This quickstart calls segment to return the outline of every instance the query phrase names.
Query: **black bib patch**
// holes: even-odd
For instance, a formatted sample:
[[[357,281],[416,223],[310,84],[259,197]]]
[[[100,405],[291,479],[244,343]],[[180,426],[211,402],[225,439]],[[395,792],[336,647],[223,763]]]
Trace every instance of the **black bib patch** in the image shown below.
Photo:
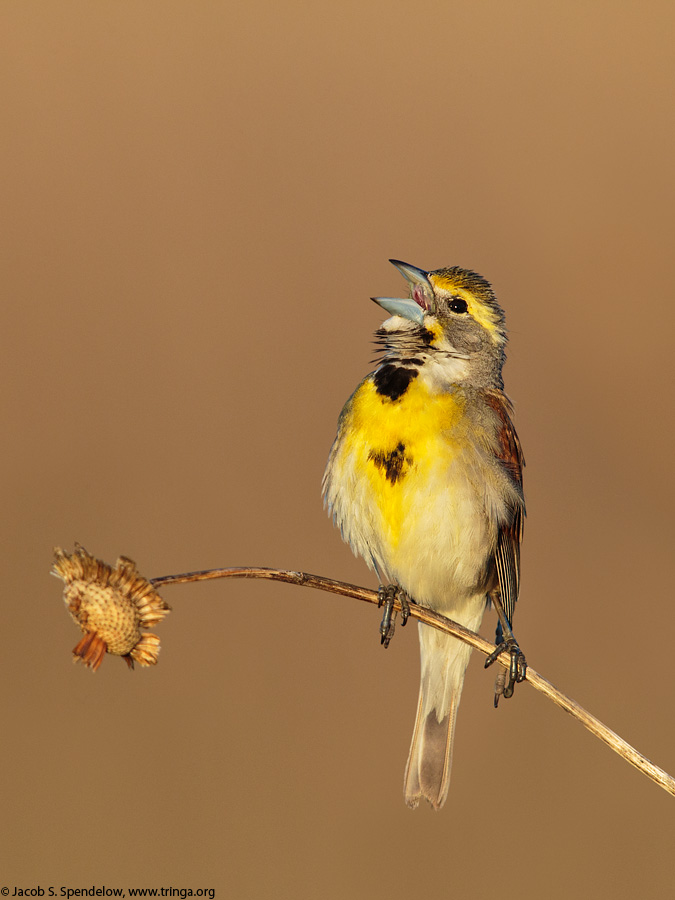
[[[413,380],[418,376],[418,369],[390,363],[386,363],[376,370],[373,377],[376,389],[379,394],[387,397],[393,401],[398,400],[406,391]]]

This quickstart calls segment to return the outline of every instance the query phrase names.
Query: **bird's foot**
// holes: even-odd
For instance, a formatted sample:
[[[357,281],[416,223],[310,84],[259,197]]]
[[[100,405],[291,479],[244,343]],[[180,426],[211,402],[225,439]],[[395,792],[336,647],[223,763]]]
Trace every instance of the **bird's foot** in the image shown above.
[[[515,684],[524,681],[526,677],[527,667],[526,659],[515,638],[511,637],[497,644],[495,648],[485,661],[485,669],[493,664],[502,653],[508,652],[510,656],[510,664],[508,669],[501,670],[496,678],[494,704],[497,708],[500,696],[504,696],[506,700],[513,695]]]
[[[378,607],[384,607],[383,617],[380,626],[381,643],[387,648],[394,634],[396,613],[394,604],[397,599],[401,607],[401,625],[406,626],[410,613],[410,600],[403,589],[394,584],[379,585],[378,592]]]

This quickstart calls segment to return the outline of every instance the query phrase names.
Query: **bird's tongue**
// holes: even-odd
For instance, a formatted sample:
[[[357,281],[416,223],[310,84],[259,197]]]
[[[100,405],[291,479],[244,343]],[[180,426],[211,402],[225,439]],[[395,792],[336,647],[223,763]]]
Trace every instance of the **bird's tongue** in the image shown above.
[[[418,305],[424,310],[428,312],[430,311],[430,307],[426,298],[425,293],[421,285],[415,285],[412,290],[412,297]]]

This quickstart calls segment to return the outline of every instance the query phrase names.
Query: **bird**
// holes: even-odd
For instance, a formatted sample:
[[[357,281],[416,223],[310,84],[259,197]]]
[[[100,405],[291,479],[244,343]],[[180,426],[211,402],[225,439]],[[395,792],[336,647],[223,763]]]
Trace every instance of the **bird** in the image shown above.
[[[408,298],[372,297],[389,316],[375,333],[378,356],[375,369],[363,379],[342,409],[322,482],[323,502],[346,543],[377,575],[384,614],[380,628],[382,644],[388,646],[394,632],[397,599],[405,625],[412,603],[427,607],[476,632],[487,608],[494,605],[499,617],[494,650],[485,666],[505,652],[510,654],[508,676],[497,677],[494,701],[513,695],[514,684],[525,679],[527,663],[510,627],[520,582],[520,551],[525,513],[523,489],[524,453],[512,421],[513,407],[505,392],[502,374],[507,338],[504,313],[489,282],[473,270],[452,266],[427,271],[395,259],[390,260],[408,282]],[[414,730],[404,778],[404,801],[414,809],[422,799],[440,810],[448,795],[456,716],[471,650],[467,643],[420,622],[419,627],[421,681]]]

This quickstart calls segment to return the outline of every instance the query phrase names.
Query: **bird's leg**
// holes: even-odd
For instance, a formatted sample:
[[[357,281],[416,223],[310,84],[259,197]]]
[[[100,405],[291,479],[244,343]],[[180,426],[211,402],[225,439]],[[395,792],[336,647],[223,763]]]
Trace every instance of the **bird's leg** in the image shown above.
[[[408,620],[410,612],[410,601],[405,592],[400,586],[394,584],[382,585],[378,589],[378,607],[384,607],[383,617],[380,626],[381,643],[387,648],[394,634],[396,613],[395,605],[397,599],[401,607],[401,625],[405,626]]]
[[[485,668],[489,668],[502,653],[506,652],[510,653],[510,665],[508,670],[500,671],[496,678],[494,704],[497,708],[500,696],[504,696],[508,700],[513,694],[515,684],[525,680],[527,668],[526,659],[515,638],[499,595],[496,591],[489,596],[498,614],[499,622],[495,648],[485,661]],[[508,685],[506,681],[506,675],[508,671]]]

